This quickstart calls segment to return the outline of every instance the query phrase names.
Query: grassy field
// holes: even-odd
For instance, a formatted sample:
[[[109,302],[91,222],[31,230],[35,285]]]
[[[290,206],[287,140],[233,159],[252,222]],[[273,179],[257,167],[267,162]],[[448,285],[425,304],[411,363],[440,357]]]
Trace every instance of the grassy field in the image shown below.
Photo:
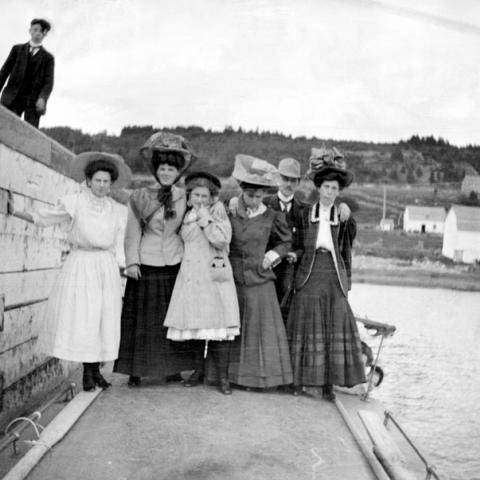
[[[441,261],[450,265],[450,260],[442,258],[441,254],[443,239],[441,235],[418,234],[406,233],[400,230],[392,232],[382,232],[375,229],[363,228],[360,224],[354,246],[354,253],[357,255],[371,255],[386,258],[392,257],[407,260],[420,260],[427,259],[433,261]]]
[[[459,193],[459,189],[448,186],[440,186],[435,190],[434,186],[386,185],[386,217],[394,219],[396,227],[398,226],[405,208],[408,205],[431,206],[443,206],[446,210],[457,200]],[[352,198],[358,203],[359,209],[354,213],[358,223],[363,224],[378,225],[382,217],[383,203],[383,186],[379,185],[354,185],[344,192],[344,195]]]

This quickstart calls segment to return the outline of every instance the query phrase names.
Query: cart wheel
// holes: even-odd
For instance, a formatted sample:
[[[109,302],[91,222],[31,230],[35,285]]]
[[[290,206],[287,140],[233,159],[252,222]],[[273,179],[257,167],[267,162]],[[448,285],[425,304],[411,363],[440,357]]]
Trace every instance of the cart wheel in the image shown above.
[[[383,381],[384,377],[384,373],[382,368],[377,365],[374,370],[372,383],[374,387],[378,387]],[[373,367],[372,367],[370,371],[372,374]]]

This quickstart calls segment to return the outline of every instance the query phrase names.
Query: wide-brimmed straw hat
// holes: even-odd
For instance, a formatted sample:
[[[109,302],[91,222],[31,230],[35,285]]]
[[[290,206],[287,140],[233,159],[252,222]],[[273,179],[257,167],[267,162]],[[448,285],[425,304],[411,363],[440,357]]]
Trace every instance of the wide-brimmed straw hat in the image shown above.
[[[346,188],[353,182],[354,176],[352,172],[347,170],[344,155],[335,147],[328,149],[323,146],[320,148],[312,148],[309,164],[309,168],[306,175],[310,179],[314,181],[315,185],[319,185],[326,176],[338,180],[340,188]]]
[[[85,181],[85,169],[92,161],[101,160],[111,163],[118,170],[118,177],[112,184],[112,189],[120,189],[129,185],[132,178],[132,174],[130,168],[125,164],[124,160],[120,155],[103,152],[92,151],[88,152],[84,152],[77,155],[71,164],[70,175],[76,180],[80,182]]]
[[[291,178],[300,179],[301,177],[301,168],[300,164],[296,159],[288,157],[283,159],[279,163],[278,170],[280,175]]]
[[[277,168],[266,161],[249,155],[241,154],[236,154],[234,168],[232,175],[238,182],[243,183],[262,188],[278,188],[279,182],[279,174]]]
[[[153,155],[155,151],[162,152],[173,152],[181,154],[184,160],[183,164],[179,165],[179,170],[183,172],[189,167],[194,157],[194,154],[187,144],[186,140],[182,136],[168,132],[157,132],[150,137],[140,149],[140,153],[149,171],[156,177],[156,170],[152,161]]]

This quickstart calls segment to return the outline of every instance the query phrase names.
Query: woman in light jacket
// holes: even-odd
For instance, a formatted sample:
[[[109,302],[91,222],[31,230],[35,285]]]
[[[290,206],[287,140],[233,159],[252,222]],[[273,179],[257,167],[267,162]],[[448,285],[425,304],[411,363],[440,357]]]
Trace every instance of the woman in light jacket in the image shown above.
[[[33,212],[12,212],[16,216],[41,226],[47,226],[64,223],[72,248],[57,278],[47,303],[39,334],[39,350],[57,358],[83,363],[83,390],[93,391],[97,385],[104,389],[111,386],[100,373],[99,362],[113,361],[117,358],[120,338],[121,282],[119,266],[115,258],[118,244],[123,239],[124,217],[121,206],[108,195],[112,187],[122,188],[131,181],[131,172],[120,156],[99,152],[86,152],[78,155],[72,164],[71,176],[79,181],[86,179],[86,186],[80,193],[63,196],[56,207],[45,206],[36,208]]]
[[[127,282],[122,313],[121,336],[119,356],[113,371],[129,375],[128,386],[133,387],[139,386],[143,377],[154,377],[164,382],[171,378],[177,378],[181,371],[191,370],[195,360],[194,352],[166,338],[167,329],[164,325],[164,321],[183,255],[183,243],[178,233],[186,210],[186,192],[175,185],[192,160],[192,155],[183,137],[166,132],[156,132],[140,150],[148,168],[158,182],[156,186],[137,189],[132,193],[129,204],[125,244]]]
[[[220,180],[207,172],[196,172],[188,175],[185,180],[186,189],[189,206],[180,231],[184,244],[185,251],[164,325],[168,327],[167,338],[176,341],[196,341],[198,345],[195,372],[185,385],[194,386],[199,382],[204,371],[203,345],[208,341],[208,354],[216,369],[221,392],[227,395],[232,393],[227,377],[227,368],[229,341],[239,334],[239,310],[232,270],[228,258],[228,251],[231,238],[231,226],[223,204],[217,200],[221,186]]]
[[[317,162],[311,174],[319,193],[319,201],[309,208],[304,210],[297,226],[294,245],[294,260],[299,262],[295,282],[295,292],[290,309],[287,325],[293,370],[293,376],[296,394],[300,393],[303,387],[322,387],[324,397],[332,401],[335,397],[333,385],[350,387],[365,382],[364,367],[361,355],[361,345],[355,319],[347,299],[348,291],[351,286],[351,250],[356,231],[356,225],[353,217],[341,222],[334,202],[340,190],[349,186],[353,180],[353,174],[346,169],[343,157],[335,157],[334,152],[329,156],[325,156]]]

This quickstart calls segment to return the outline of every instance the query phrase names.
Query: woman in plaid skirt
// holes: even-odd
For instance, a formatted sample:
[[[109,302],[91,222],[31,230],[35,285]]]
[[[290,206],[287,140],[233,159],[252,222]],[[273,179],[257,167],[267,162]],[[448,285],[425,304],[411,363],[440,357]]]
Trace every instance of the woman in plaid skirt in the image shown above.
[[[334,202],[340,190],[350,185],[354,175],[346,169],[343,157],[336,149],[313,159],[310,174],[319,192],[319,201],[303,211],[297,225],[294,252],[289,254],[291,261],[299,262],[295,283],[295,292],[290,309],[287,325],[296,394],[300,393],[304,386],[323,387],[323,396],[329,400],[334,400],[333,385],[350,387],[365,382],[364,368],[361,355],[361,346],[356,322],[346,296],[351,286],[351,246],[356,233],[356,222],[351,218],[341,223]]]

